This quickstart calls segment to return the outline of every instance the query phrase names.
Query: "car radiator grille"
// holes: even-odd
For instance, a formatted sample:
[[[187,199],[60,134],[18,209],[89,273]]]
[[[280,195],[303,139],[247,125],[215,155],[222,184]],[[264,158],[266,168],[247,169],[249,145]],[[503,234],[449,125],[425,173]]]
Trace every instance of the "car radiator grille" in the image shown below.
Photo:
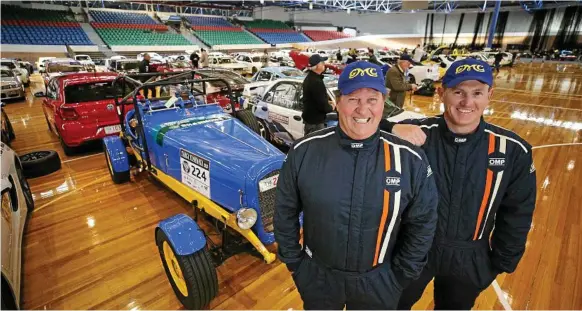
[[[275,204],[276,188],[275,188],[262,192],[259,191],[259,201],[261,212],[261,217],[264,229],[264,231],[269,233],[274,230],[273,221],[274,214],[275,208]],[[263,179],[279,174],[279,170],[276,170],[263,177]]]

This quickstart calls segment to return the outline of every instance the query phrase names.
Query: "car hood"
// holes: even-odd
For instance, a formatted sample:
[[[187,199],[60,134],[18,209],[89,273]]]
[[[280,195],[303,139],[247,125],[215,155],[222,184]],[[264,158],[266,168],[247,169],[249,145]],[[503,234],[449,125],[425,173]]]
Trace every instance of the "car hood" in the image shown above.
[[[238,120],[223,113],[211,115],[207,115],[203,118],[186,118],[178,122],[166,122],[153,127],[149,132],[153,136],[153,140],[156,144],[166,146],[174,146],[178,148],[187,150],[211,162],[214,167],[218,166],[235,175],[256,178],[258,173],[256,167],[257,163],[270,162],[283,156],[280,151]]]
[[[8,78],[2,78],[1,83],[2,87],[3,86],[11,84],[19,83],[19,81],[14,77],[10,77]]]

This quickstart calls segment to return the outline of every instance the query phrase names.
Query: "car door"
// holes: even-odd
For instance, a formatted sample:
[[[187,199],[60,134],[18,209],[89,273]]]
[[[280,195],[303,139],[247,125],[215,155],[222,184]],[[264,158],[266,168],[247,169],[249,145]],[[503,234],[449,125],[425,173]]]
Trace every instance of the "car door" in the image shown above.
[[[302,112],[299,108],[297,101],[298,101],[301,85],[299,82],[283,81],[276,84],[270,91],[272,99],[271,103],[269,106],[269,118],[282,124],[294,137],[298,138],[303,137],[303,121],[301,116]]]

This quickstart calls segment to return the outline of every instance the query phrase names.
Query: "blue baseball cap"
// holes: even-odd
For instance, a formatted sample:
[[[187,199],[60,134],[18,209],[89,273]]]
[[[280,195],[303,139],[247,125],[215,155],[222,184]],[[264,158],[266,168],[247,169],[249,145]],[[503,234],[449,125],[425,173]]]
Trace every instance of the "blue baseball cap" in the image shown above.
[[[490,86],[493,86],[493,76],[491,67],[486,62],[472,58],[467,58],[453,62],[446,72],[442,80],[443,85],[446,87],[453,87],[464,81],[473,80],[477,80]]]
[[[367,61],[355,61],[346,66],[340,75],[338,83],[338,88],[341,94],[344,95],[349,94],[361,88],[370,88],[378,91],[385,95],[386,91],[385,81],[381,67]]]

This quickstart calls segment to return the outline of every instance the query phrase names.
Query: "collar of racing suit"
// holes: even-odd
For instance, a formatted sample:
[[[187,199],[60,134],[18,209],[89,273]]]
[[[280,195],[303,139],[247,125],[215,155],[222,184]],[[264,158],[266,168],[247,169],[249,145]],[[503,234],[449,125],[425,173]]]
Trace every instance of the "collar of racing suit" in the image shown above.
[[[351,138],[346,134],[345,134],[339,125],[336,126],[336,132],[338,135],[340,141],[340,145],[344,148],[356,151],[361,150],[365,150],[370,149],[376,147],[379,141],[380,134],[378,130],[371,136],[363,140],[355,140]]]
[[[473,133],[467,134],[461,135],[463,134],[456,134],[449,129],[447,125],[445,120],[444,115],[440,115],[439,122],[440,123],[439,127],[446,141],[452,144],[458,145],[462,145],[469,144],[473,142],[478,141],[481,136],[483,135],[485,128],[486,123],[482,115],[479,124],[477,128]]]

